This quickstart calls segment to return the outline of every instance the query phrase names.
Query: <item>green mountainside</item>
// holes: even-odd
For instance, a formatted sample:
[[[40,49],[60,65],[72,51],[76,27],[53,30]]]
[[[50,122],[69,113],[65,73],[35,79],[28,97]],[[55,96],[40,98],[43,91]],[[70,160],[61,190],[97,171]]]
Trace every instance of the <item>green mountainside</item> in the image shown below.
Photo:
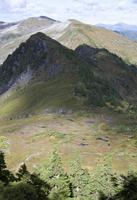
[[[87,169],[91,172],[98,170],[97,166],[101,166],[100,170],[104,169],[102,164],[107,160],[108,168],[111,166],[114,172],[126,173],[129,169],[136,170],[137,162],[137,76],[137,44],[111,31],[84,24],[74,20],[62,23],[45,17],[32,18],[13,24],[7,24],[3,22],[0,29],[0,96],[0,149],[5,153],[5,157],[8,167],[14,172],[18,169],[21,163],[24,161],[31,172],[38,168],[42,165],[42,169],[46,170],[49,155],[56,149],[61,157],[63,167],[68,175],[72,161],[80,159],[83,169]],[[103,192],[106,185],[105,177],[97,173],[94,178],[97,177],[97,186],[101,176],[103,186],[99,186]],[[1,190],[7,191],[1,184]],[[45,172],[41,171],[41,175],[45,175]],[[115,198],[115,194],[111,196]]]
[[[135,66],[129,66],[123,62],[120,58],[104,49],[96,49],[85,45],[79,47],[74,51],[62,46],[61,44],[42,33],[33,34],[25,43],[23,43],[10,55],[8,57],[0,68],[0,84],[1,99],[0,112],[1,116],[11,116],[23,114],[28,114],[38,112],[43,112],[44,110],[51,109],[73,110],[89,108],[93,105],[96,106],[104,106],[109,105],[114,106],[121,105],[121,101],[126,101],[129,103],[135,103],[137,96],[136,92],[137,86],[137,71]],[[8,93],[12,90],[11,94],[9,96]],[[3,97],[6,94],[7,93],[7,97]]]

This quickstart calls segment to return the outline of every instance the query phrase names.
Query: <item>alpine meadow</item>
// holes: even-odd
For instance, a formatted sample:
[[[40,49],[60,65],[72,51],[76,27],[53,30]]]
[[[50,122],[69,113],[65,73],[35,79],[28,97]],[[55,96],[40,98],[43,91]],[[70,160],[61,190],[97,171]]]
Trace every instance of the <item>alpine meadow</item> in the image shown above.
[[[137,200],[137,38],[137,22],[135,21],[137,5],[137,1],[127,0],[117,0],[113,2],[94,0],[70,0],[69,4],[61,0],[56,0],[51,2],[39,0],[16,0],[0,1],[0,200],[125,200]]]

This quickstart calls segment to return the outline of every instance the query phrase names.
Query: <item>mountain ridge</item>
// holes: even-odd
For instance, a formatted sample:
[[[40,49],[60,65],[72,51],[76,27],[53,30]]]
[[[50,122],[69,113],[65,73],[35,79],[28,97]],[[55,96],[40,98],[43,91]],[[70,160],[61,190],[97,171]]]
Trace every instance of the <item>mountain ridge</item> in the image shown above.
[[[1,116],[4,113],[11,115],[22,113],[42,112],[43,110],[52,108],[59,109],[82,109],[89,108],[90,105],[99,106],[105,106],[109,103],[115,106],[120,105],[123,100],[133,104],[137,97],[136,90],[137,70],[135,66],[129,66],[116,56],[105,50],[98,49],[84,45],[79,47],[75,50],[71,50],[42,33],[38,32],[30,37],[26,42],[21,44],[6,60],[0,68],[1,79],[0,82],[0,88],[1,94],[5,94],[9,90],[16,85],[15,89],[4,101],[1,105]],[[20,88],[18,84],[19,79],[22,84]],[[82,52],[86,52],[87,58]],[[87,52],[87,46],[89,50],[89,55]],[[112,76],[112,69],[114,74]],[[26,84],[23,83],[24,79]]]
[[[25,28],[23,31],[23,35],[20,31],[19,25],[6,29],[5,30],[0,32],[0,42],[1,46],[0,53],[0,63],[1,63],[5,60],[8,55],[9,54],[10,54],[18,47],[20,43],[25,42],[31,35],[36,33],[37,32],[42,32],[46,34],[50,37],[57,40],[63,45],[69,48],[74,49],[80,45],[84,43],[94,47],[107,49],[111,52],[117,55],[122,58],[122,59],[128,63],[133,64],[137,64],[137,43],[129,40],[117,33],[115,33],[111,31],[94,26],[82,23],[75,20],[71,20],[67,22],[62,22],[54,21],[52,24],[48,23],[42,19],[40,21],[40,25],[36,25],[35,21],[29,19],[24,21],[26,24],[27,20],[29,24],[30,21],[30,26],[33,29],[29,28]],[[38,20],[39,21],[37,18],[36,21]],[[25,29],[26,32],[24,32]]]

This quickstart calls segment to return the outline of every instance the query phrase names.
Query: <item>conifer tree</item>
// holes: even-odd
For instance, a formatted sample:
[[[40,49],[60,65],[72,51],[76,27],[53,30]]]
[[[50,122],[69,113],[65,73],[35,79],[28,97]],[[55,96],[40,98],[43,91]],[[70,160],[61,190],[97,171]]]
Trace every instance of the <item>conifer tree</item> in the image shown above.
[[[35,188],[35,192],[36,191],[39,198],[39,200],[48,200],[48,196],[51,188],[50,187],[48,183],[40,178],[40,175],[38,174],[33,173],[33,175],[32,173],[30,177],[29,184],[30,184]]]
[[[87,170],[83,169],[82,168],[79,160],[78,160],[74,162],[71,169],[70,180],[72,184],[72,189],[74,197],[80,200],[91,200],[92,190],[91,192],[90,181],[90,177],[91,179],[90,175]]]
[[[12,173],[8,170],[5,162],[4,153],[2,152],[0,152],[0,181],[4,183],[4,185],[8,185],[10,181],[14,181],[15,178],[14,177]]]
[[[21,181],[19,182],[15,182],[11,184],[5,188],[2,195],[2,199],[0,200],[40,200],[38,196],[37,192],[33,186],[27,183]]]
[[[116,194],[117,188],[118,187],[114,187],[114,178],[116,181],[116,177],[115,175],[112,171],[112,169],[110,163],[103,163],[105,164],[100,164],[102,165],[97,166],[96,170],[93,174],[91,181],[91,185],[93,193],[97,196],[101,193],[103,193],[100,195],[104,194],[104,196],[106,196],[111,199],[112,196]]]
[[[29,181],[30,177],[30,174],[28,170],[27,171],[27,167],[25,163],[22,163],[20,166],[20,167],[17,173],[16,172],[17,180],[18,181],[19,181],[23,179],[24,179],[24,182],[26,178],[26,183],[28,179]]]
[[[48,182],[51,187],[51,191],[49,197],[51,198],[49,199],[55,200],[53,199],[64,200],[66,198],[71,196],[70,183],[69,179],[62,166],[61,159],[58,154],[57,151],[54,151],[52,156],[51,161],[47,170],[47,173],[45,173],[41,176],[45,179],[44,180]],[[42,170],[43,172],[45,171],[43,170]]]

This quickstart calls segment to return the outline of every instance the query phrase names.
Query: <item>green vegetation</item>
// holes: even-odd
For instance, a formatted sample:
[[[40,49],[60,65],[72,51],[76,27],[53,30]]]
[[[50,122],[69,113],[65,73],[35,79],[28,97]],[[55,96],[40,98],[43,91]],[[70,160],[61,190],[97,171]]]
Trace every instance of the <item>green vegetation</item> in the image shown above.
[[[6,93],[2,94],[0,98],[0,149],[5,151],[8,166],[14,171],[23,160],[26,164],[21,165],[21,166],[16,174],[11,173],[7,168],[4,160],[4,156],[1,152],[0,187],[0,200],[23,200],[34,199],[67,200],[71,199],[84,200],[101,200],[105,199],[120,200],[126,200],[125,194],[128,190],[129,194],[128,199],[134,200],[135,193],[130,185],[131,181],[136,189],[136,173],[121,176],[113,172],[126,172],[137,164],[137,153],[136,149],[137,135],[137,115],[135,102],[137,97],[137,72],[135,66],[127,66],[121,59],[105,50],[99,50],[93,62],[87,59],[80,57],[76,52],[64,47],[60,44],[41,33],[38,33],[31,37],[27,42],[23,44],[8,58],[0,69],[5,80],[2,78],[3,83],[8,85],[11,80],[19,78],[22,73],[26,73],[30,70],[32,73],[31,81],[26,78],[29,83],[16,86]],[[52,154],[51,163],[47,159],[49,154],[56,147],[61,154],[61,159],[56,151]],[[107,155],[111,156],[111,162],[103,164]],[[73,159],[75,161],[71,166],[70,163]],[[4,89],[2,83],[0,89]],[[77,158],[79,155],[81,163]],[[34,173],[28,171],[30,168]],[[26,68],[29,64],[30,69]]]
[[[58,148],[62,156],[63,167],[68,168],[70,161],[77,159],[78,154],[80,156],[82,165],[92,171],[97,165],[103,161],[105,156],[111,154],[113,158],[112,161],[113,170],[120,172],[127,172],[131,166],[136,167],[137,163],[136,143],[137,139],[136,124],[137,116],[129,116],[133,119],[129,121],[128,115],[120,113],[115,113],[111,111],[109,113],[103,109],[94,109],[90,113],[84,112],[78,112],[67,114],[49,113],[37,115],[33,115],[25,117],[0,120],[0,136],[7,138],[6,143],[7,148],[2,148],[6,155],[6,160],[8,165],[11,169],[15,169],[24,159],[29,169],[32,169],[40,163],[44,163],[49,154],[53,151],[54,148]]]
[[[137,70],[135,66],[129,66],[123,62],[120,58],[104,49],[97,49],[84,45],[78,48],[80,52],[83,50],[84,54],[72,50],[65,47],[56,41],[41,33],[38,33],[31,36],[26,42],[21,44],[14,52],[13,54],[8,57],[0,68],[1,77],[0,78],[0,88],[2,94],[0,98],[0,113],[1,117],[17,118],[26,115],[37,113],[42,113],[48,110],[54,112],[58,111],[63,113],[71,111],[85,110],[92,106],[108,107],[118,112],[128,109],[135,102],[137,97],[136,93],[137,77]],[[96,52],[95,56],[93,52]]]
[[[53,138],[58,139],[64,139],[65,138],[65,134],[61,132],[51,130],[47,130],[47,131],[36,134],[35,135],[31,137],[31,141],[34,142],[38,140],[44,138],[42,139],[49,137],[55,139]]]
[[[69,110],[74,109],[80,108],[81,103],[77,101],[77,100],[73,95],[73,85],[70,84],[68,80],[60,79],[61,78],[53,80],[52,80],[45,83],[44,82],[40,82],[29,86],[27,86],[27,88],[22,89],[13,93],[13,95],[8,98],[0,105],[1,109],[0,112],[1,116],[8,117],[12,117],[14,118],[24,116],[27,114],[31,114],[36,113],[47,111],[59,111],[60,109],[64,110],[64,112]]]
[[[111,163],[100,166],[90,175],[88,171],[84,169],[82,169],[79,161],[75,161],[72,165],[70,172],[68,173],[65,172],[62,166],[61,160],[57,152],[55,150],[52,156],[51,161],[48,167],[43,166],[32,173],[29,172],[25,164],[22,164],[15,175],[8,170],[4,158],[4,154],[0,151],[0,199],[3,200],[51,200],[77,200],[103,200],[107,199],[116,200],[136,200],[137,194],[137,172],[130,172],[126,175],[119,175],[112,172],[111,167]]]
[[[4,150],[8,148],[8,139],[4,136],[0,136],[0,150]]]

